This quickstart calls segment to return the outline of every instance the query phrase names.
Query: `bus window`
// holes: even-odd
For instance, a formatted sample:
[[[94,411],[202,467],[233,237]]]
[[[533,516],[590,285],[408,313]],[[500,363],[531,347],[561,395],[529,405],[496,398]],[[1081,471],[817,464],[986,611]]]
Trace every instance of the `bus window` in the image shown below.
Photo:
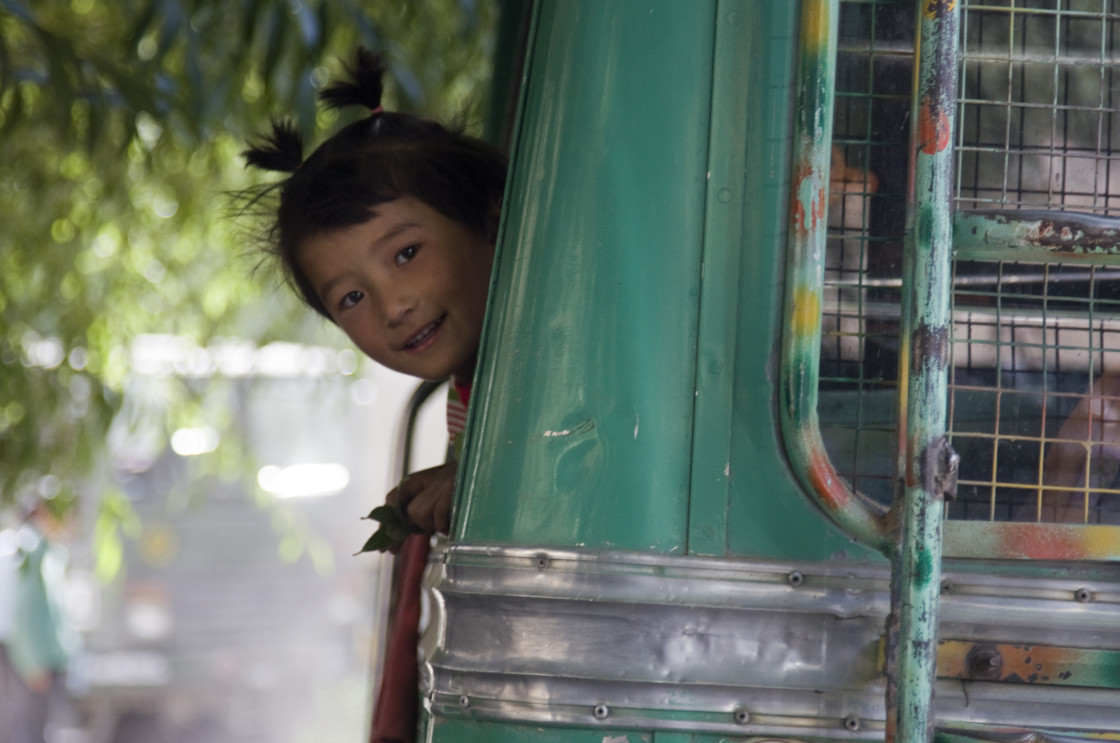
[[[949,436],[961,459],[957,498],[947,506],[949,520],[1120,523],[1119,490],[1113,487],[1118,461],[1107,413],[1120,347],[1120,270],[1105,242],[1120,194],[1111,146],[1120,126],[1112,98],[1115,81],[1107,45],[1118,23],[1110,14],[1062,5],[1025,9],[965,3],[962,8],[956,140],[954,144],[954,247],[952,331],[949,394]],[[832,193],[822,346],[820,412],[824,437],[837,468],[857,489],[888,504],[896,481],[897,390],[902,261],[914,20],[911,3],[842,3],[833,140],[846,157],[876,175],[876,189],[863,191],[858,212],[851,208],[851,191]],[[1073,232],[1093,237],[1096,230],[1102,240],[1074,247]],[[1022,223],[1011,243],[991,236]]]

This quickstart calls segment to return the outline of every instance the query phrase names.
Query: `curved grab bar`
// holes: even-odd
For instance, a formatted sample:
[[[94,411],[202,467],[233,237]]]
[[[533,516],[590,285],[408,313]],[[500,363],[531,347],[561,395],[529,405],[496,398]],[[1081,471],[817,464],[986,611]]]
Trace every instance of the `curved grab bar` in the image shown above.
[[[838,0],[807,0],[802,4],[794,153],[794,167],[790,211],[790,227],[780,379],[780,412],[782,433],[793,470],[826,513],[850,535],[889,555],[892,543],[886,509],[850,487],[837,474],[823,445],[817,412],[823,273],[821,269],[825,249],[832,128],[832,83],[838,19]]]

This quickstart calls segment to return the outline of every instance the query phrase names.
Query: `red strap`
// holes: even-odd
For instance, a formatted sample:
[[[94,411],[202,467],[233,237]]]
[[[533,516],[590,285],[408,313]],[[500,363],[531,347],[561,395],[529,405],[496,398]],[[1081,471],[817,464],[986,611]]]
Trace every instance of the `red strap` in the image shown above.
[[[418,716],[418,663],[417,652],[421,603],[421,583],[430,548],[430,535],[420,534],[407,537],[395,559],[397,571],[396,600],[389,627],[389,639],[381,683],[373,718],[370,743],[412,743],[415,738]]]

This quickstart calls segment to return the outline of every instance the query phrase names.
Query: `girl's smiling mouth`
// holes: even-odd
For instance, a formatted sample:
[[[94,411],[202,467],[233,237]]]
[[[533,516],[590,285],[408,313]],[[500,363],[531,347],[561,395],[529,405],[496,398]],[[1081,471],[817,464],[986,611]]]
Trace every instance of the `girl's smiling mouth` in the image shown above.
[[[429,341],[433,340],[436,333],[446,318],[445,314],[436,320],[422,328],[408,339],[402,347],[404,351],[412,351],[420,349],[427,346]]]

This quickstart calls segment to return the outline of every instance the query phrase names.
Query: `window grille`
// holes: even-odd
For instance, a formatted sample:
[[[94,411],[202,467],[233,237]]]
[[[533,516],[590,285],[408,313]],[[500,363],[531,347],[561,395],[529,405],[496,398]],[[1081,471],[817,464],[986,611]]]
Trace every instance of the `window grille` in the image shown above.
[[[948,507],[949,519],[1120,524],[1120,380],[1120,342],[1120,269],[1106,258],[1044,263],[977,260],[955,261],[948,434],[961,457],[958,496]],[[843,3],[837,64],[833,175],[826,265],[819,404],[822,432],[837,470],[858,490],[889,503],[897,478],[899,326],[910,100],[913,69],[914,4],[864,0]],[[1120,59],[1114,50],[1120,11],[1113,0],[974,0],[962,3],[960,85],[955,152],[955,210],[1057,210],[1120,217],[1120,116],[1115,109]]]

